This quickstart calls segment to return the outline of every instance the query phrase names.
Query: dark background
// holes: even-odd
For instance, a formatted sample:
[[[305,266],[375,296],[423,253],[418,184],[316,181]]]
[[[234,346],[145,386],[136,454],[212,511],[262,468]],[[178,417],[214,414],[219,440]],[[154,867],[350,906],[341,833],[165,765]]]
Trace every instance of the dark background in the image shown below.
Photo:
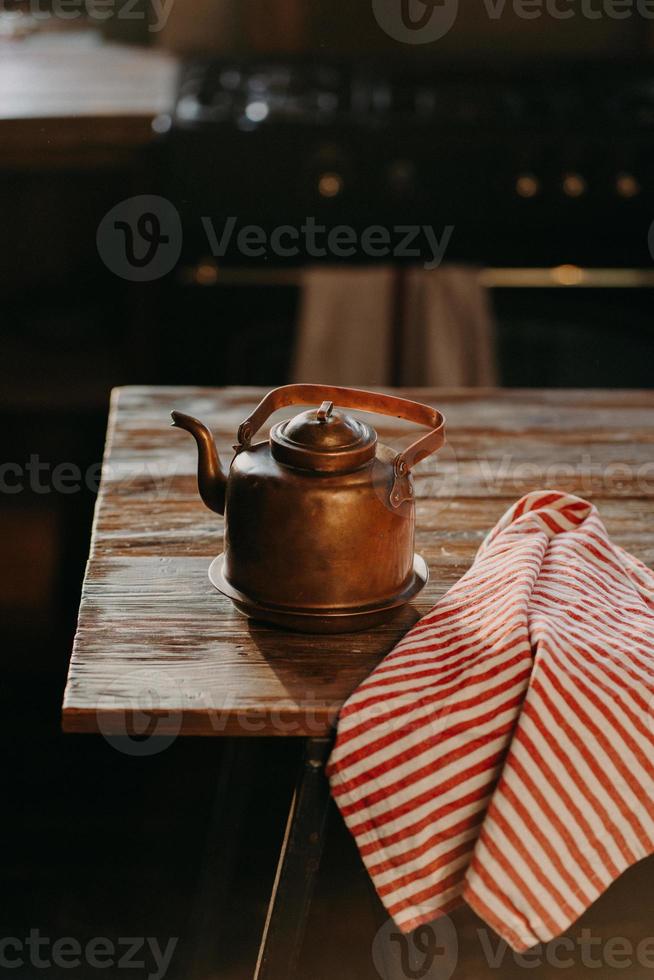
[[[216,925],[216,951],[202,945],[200,909],[213,899],[202,891],[222,746],[219,740],[180,740],[160,754],[143,758],[123,755],[100,737],[62,736],[59,715],[95,501],[92,485],[69,493],[54,492],[48,478],[57,464],[72,463],[92,484],[101,460],[110,389],[116,385],[169,383],[278,385],[287,379],[297,305],[296,289],[201,288],[181,281],[175,273],[153,283],[131,284],[113,275],[99,259],[95,243],[97,226],[110,207],[134,194],[164,191],[183,206],[199,171],[203,148],[170,140],[90,162],[27,154],[24,165],[0,158],[0,352],[1,460],[24,468],[34,455],[45,467],[41,483],[13,491],[11,475],[0,495],[3,768],[5,792],[0,935],[24,938],[33,927],[48,937],[143,936],[181,937],[169,976],[187,979],[247,976],[271,880],[299,746],[284,740],[266,747],[252,743],[247,769],[252,792],[243,817],[238,886]],[[501,379],[505,385],[651,387],[652,381],[651,293],[645,290],[496,290],[492,298],[498,321]],[[443,77],[465,70],[510,70],[515,84],[535,67],[561,79],[571,101],[615,66],[650,65],[651,28],[635,15],[628,20],[522,22],[509,15],[492,23],[471,5],[462,6],[456,29],[419,58]],[[598,160],[614,153],[613,170],[638,167],[644,195],[619,214],[603,212],[601,200],[526,233],[494,211],[493,199],[477,205],[473,258],[483,264],[497,264],[499,251],[520,253],[523,266],[586,261],[587,240],[602,241],[592,265],[650,267],[645,233],[652,218],[648,195],[654,115],[647,105],[635,128],[645,156],[634,158],[632,132],[595,129]],[[202,45],[237,61],[255,56],[337,58],[353,65],[372,57],[378,70],[410,75],[418,55],[411,48],[401,52],[375,25],[369,4],[250,2],[232,12],[231,29]],[[304,977],[369,977],[369,947],[375,928],[375,906],[347,834],[335,820],[310,932]],[[625,915],[620,928],[643,934],[630,915],[654,907],[654,889],[640,866],[617,885]],[[178,1],[166,42],[185,51],[197,49],[204,7]],[[295,208],[301,189],[291,180],[280,188],[280,213]],[[465,202],[471,188],[455,177],[444,195]],[[576,248],[561,227],[590,231]],[[600,906],[593,924],[604,930],[616,929]],[[140,969],[102,972],[106,976],[146,976]],[[218,152],[212,176],[217,187],[224,178]],[[569,161],[586,166],[573,144]],[[438,147],[438,131],[426,136],[427,146]],[[27,966],[12,975],[34,977]],[[397,139],[391,125],[383,140]]]

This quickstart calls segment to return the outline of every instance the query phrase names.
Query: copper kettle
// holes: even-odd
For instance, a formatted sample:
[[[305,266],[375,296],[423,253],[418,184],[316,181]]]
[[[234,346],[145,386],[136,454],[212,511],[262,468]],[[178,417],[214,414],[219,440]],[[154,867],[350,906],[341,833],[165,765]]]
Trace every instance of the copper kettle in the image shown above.
[[[354,389],[310,384],[293,384],[272,390],[238,429],[236,451],[227,475],[222,469],[211,433],[198,419],[173,411],[173,425],[191,432],[199,449],[198,488],[205,505],[225,517],[224,552],[210,565],[210,581],[248,616],[303,632],[334,633],[365,629],[389,618],[424,586],[429,575],[424,560],[414,553],[415,507],[411,467],[444,445],[444,418],[435,408],[398,397]],[[334,409],[334,405],[392,416],[427,426],[431,430],[400,453],[378,443],[375,430],[367,422]],[[272,413],[290,405],[317,406],[271,427],[269,441],[251,442]]]

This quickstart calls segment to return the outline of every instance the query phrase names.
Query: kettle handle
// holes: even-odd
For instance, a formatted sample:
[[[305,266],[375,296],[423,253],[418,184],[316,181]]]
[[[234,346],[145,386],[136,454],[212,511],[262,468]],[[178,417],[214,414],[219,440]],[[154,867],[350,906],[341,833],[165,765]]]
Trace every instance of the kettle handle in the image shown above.
[[[429,406],[396,396],[345,387],[311,384],[291,384],[275,388],[263,398],[255,410],[239,427],[237,437],[240,449],[245,448],[270,416],[279,409],[295,404],[308,405],[330,400],[340,406],[399,418],[429,427],[431,431],[414,442],[407,448],[395,456],[394,463],[396,480],[391,496],[391,502],[397,507],[406,497],[399,485],[402,477],[406,476],[415,465],[442,447],[445,442],[445,419],[439,411]]]

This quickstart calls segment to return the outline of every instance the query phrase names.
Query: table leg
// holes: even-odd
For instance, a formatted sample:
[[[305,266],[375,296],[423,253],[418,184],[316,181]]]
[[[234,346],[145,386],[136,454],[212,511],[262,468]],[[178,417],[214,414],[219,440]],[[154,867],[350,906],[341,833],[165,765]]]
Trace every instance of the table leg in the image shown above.
[[[295,980],[296,972],[313,891],[323,849],[330,794],[324,769],[332,744],[331,738],[309,738],[306,743],[306,750],[298,783],[292,800],[255,970],[254,980]]]
[[[264,747],[260,742],[244,738],[224,740],[215,797],[203,858],[203,868],[193,915],[193,952],[188,974],[189,980],[198,980],[214,975],[221,965],[222,947],[225,929],[223,919],[230,900],[230,894],[237,870],[236,866],[242,843],[242,817],[254,799],[257,779],[256,772],[265,762]]]

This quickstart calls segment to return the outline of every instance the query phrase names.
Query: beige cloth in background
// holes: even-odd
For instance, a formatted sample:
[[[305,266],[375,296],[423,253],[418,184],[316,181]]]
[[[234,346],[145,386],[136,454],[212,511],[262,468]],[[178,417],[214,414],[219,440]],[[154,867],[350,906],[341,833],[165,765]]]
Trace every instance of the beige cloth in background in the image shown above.
[[[434,270],[414,269],[407,270],[404,291],[403,340],[400,380],[403,385],[424,386],[494,386],[498,379],[494,322],[486,288],[480,284],[478,270],[473,267],[445,265]]]
[[[296,348],[292,372],[293,380],[359,386],[399,384],[411,386],[480,386],[497,384],[494,322],[486,289],[480,284],[476,268],[447,265],[434,270],[414,269],[403,270],[387,266],[358,268],[348,267],[310,267],[304,273]],[[397,351],[399,363],[392,363]]]
[[[391,374],[392,329],[394,310],[395,272],[390,266],[373,267],[312,267],[305,270],[302,282],[298,333],[292,371],[292,380],[308,383],[326,383],[350,386],[370,386],[387,384]]]

